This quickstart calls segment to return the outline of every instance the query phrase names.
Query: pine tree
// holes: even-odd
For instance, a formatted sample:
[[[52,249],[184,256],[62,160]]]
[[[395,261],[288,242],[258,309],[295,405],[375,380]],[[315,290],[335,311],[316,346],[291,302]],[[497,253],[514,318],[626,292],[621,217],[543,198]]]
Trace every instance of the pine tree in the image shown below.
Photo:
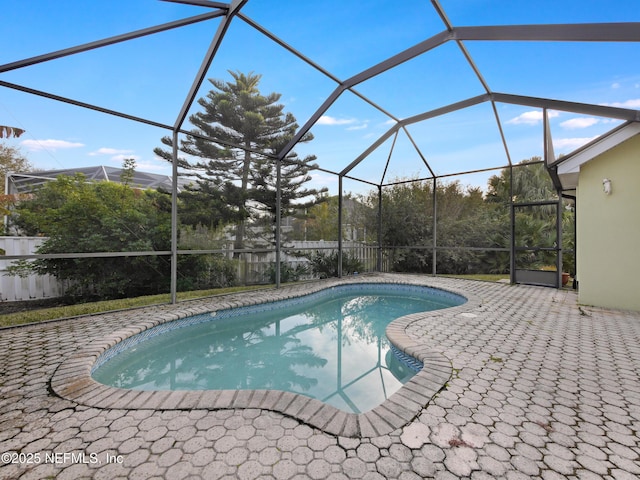
[[[217,192],[225,192],[227,205],[233,208],[236,217],[248,219],[266,213],[273,215],[276,209],[276,195],[275,191],[276,165],[275,156],[294,135],[298,127],[293,114],[284,112],[284,106],[278,103],[281,95],[277,93],[262,95],[258,88],[262,76],[251,73],[229,72],[234,81],[210,79],[213,89],[197,101],[203,110],[190,116],[189,120],[195,127],[187,138],[181,142],[180,150],[197,161],[179,160],[179,166],[195,175],[204,195],[212,189],[203,187],[215,185]],[[299,159],[294,151],[283,160],[281,180],[282,207],[286,210],[296,200],[312,197],[322,193],[316,189],[304,189],[302,185],[310,180],[308,172],[313,166],[314,155]],[[246,221],[241,219],[236,225],[234,249],[242,249],[244,244]],[[170,161],[171,153],[156,148],[155,153]],[[300,140],[307,143],[314,137],[308,133]],[[161,140],[165,145],[172,146],[172,140],[166,137]]]

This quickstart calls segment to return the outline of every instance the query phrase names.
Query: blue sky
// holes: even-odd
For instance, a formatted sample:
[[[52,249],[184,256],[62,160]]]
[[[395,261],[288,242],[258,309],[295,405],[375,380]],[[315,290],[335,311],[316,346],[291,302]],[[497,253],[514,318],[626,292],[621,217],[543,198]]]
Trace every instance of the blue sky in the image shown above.
[[[173,125],[220,20],[213,20],[0,74],[0,79],[167,124]],[[249,0],[242,12],[342,81],[444,30],[444,23],[427,0],[320,1],[316,2]],[[464,43],[492,91],[640,109],[640,43],[474,42]],[[124,158],[136,158],[139,170],[170,174],[170,166],[152,154],[168,131],[0,87],[0,123],[26,129],[24,136],[5,142],[19,147],[37,169],[55,169],[99,165],[120,166]],[[2,13],[0,65],[49,52],[207,12],[203,8],[151,0],[12,2]],[[230,81],[229,70],[262,74],[261,92],[281,92],[281,101],[303,126],[337,84],[237,18],[232,23],[207,76]],[[412,116],[484,93],[482,87],[456,45],[452,41],[357,86],[356,91],[399,119]],[[505,165],[507,160],[490,104],[483,104],[410,126],[408,131],[438,176]],[[636,2],[625,0],[541,0],[533,3],[508,0],[440,0],[449,20],[456,26],[545,23],[618,22],[640,21]],[[302,155],[315,154],[319,165],[339,172],[391,127],[389,117],[348,91],[339,98],[312,129],[315,140],[296,149]],[[390,157],[391,139],[353,170],[354,176],[378,183],[389,160],[386,179],[429,175],[407,136],[400,134]],[[499,103],[497,107],[513,162],[542,154],[541,110]],[[619,124],[613,120],[551,111],[551,123],[556,153],[567,153]],[[484,186],[491,172],[460,177],[463,184]],[[313,181],[336,192],[337,178],[318,172]],[[364,184],[348,181],[344,189],[357,192],[370,189]],[[205,96],[211,85],[205,81],[197,97]]]

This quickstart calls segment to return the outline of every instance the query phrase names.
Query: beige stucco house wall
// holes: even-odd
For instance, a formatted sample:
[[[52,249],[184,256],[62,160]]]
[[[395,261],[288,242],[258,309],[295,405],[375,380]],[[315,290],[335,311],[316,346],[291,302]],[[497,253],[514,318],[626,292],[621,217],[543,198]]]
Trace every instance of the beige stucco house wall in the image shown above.
[[[576,192],[577,224],[577,273],[579,284],[579,304],[640,311],[640,134],[634,130],[614,141],[610,141],[608,148],[601,146],[590,151],[586,150],[579,167]],[[611,194],[605,194],[603,186],[603,179],[609,179],[611,183]]]

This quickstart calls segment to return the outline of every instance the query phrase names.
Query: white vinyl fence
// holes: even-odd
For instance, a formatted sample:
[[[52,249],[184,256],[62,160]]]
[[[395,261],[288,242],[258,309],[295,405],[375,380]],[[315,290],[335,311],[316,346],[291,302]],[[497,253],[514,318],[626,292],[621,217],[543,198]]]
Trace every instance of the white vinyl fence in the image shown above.
[[[274,251],[259,253],[243,253],[237,265],[237,277],[240,282],[246,284],[268,283],[270,269],[274,268],[276,256]],[[338,241],[319,241],[286,241],[281,256],[281,261],[293,268],[300,266],[309,266],[310,260],[294,253],[328,255],[338,251]],[[363,265],[362,273],[375,270],[377,261],[377,247],[354,241],[343,241],[343,253],[357,256]],[[303,275],[299,280],[305,280],[314,278],[310,271],[307,275]],[[229,249],[227,254],[228,258],[232,258],[233,250]]]
[[[56,297],[61,296],[64,292],[64,287],[55,277],[48,275],[33,275],[23,278],[16,276],[11,276],[7,275],[7,267],[14,262],[10,260],[3,260],[0,254],[0,301],[13,301],[39,299]],[[37,248],[46,239],[41,237],[0,237],[0,253],[7,255],[24,255],[33,254]]]
[[[31,275],[25,278],[7,275],[7,267],[14,262],[10,260],[3,260],[0,254],[0,301],[13,301],[51,298],[63,295],[65,290],[63,283],[52,276]],[[275,252],[266,252],[262,253],[245,253],[237,265],[237,277],[240,282],[247,284],[264,283],[268,282],[269,276],[269,269],[274,267],[275,259]],[[40,237],[0,237],[0,253],[7,255],[26,255],[33,254],[46,238]],[[345,251],[357,256],[363,264],[363,272],[375,270],[377,254],[377,248],[359,242],[350,241],[342,243]],[[293,252],[320,253],[329,254],[338,250],[338,241],[297,241],[286,243],[285,250]],[[309,259],[283,252],[281,258],[282,262],[286,262],[292,267],[309,264]],[[230,249],[227,254],[231,259],[234,251]]]

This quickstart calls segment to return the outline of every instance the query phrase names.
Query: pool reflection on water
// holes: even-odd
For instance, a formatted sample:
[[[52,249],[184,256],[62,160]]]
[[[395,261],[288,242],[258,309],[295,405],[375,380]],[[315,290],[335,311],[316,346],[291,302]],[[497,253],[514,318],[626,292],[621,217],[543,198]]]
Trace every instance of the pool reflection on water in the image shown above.
[[[336,289],[336,293],[293,305],[282,302],[283,306],[267,311],[226,316],[219,313],[207,321],[165,332],[142,341],[114,356],[92,372],[95,380],[114,387],[143,390],[267,389],[288,391],[313,397],[347,412],[359,413],[368,411],[384,401],[414,375],[414,371],[396,358],[385,335],[385,329],[392,320],[413,313],[449,307],[461,303],[448,297],[430,295],[427,287],[411,287],[389,291],[382,285],[365,285],[356,291]]]

